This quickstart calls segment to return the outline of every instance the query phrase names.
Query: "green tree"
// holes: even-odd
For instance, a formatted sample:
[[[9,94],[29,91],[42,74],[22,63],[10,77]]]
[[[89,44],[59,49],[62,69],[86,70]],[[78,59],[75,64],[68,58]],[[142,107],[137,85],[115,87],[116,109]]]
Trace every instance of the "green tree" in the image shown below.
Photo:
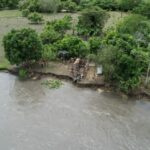
[[[104,9],[111,10],[117,10],[118,9],[118,5],[117,0],[94,0],[94,5],[97,6],[98,6]]]
[[[148,48],[139,47],[135,39],[132,35],[120,33],[116,31],[113,32],[109,32],[104,41],[104,45],[105,43],[107,45],[106,49],[102,50],[102,52],[98,55],[99,57],[99,61],[103,64],[104,68],[104,73],[107,80],[115,84],[118,88],[124,92],[129,93],[133,91],[134,89],[140,85],[141,78],[142,74],[146,71],[150,57]]]
[[[81,14],[81,16],[79,16],[79,22],[78,20],[77,30],[79,35],[90,36],[100,35],[102,32],[102,30],[106,21],[107,21],[109,15],[108,15],[106,11],[97,7],[93,7],[91,8],[85,9]]]
[[[135,13],[140,14],[149,18],[150,20],[150,2],[142,2],[142,3],[135,8],[134,8],[133,12]]]
[[[139,5],[142,1],[143,0],[120,0],[119,3],[119,9],[123,11],[127,11],[132,10]]]
[[[6,57],[10,62],[12,64],[21,65],[19,64],[27,63],[32,61],[36,61],[40,59],[42,55],[42,44],[40,39],[38,35],[34,30],[29,28],[30,29],[13,30],[5,36],[4,37],[3,41],[5,52]]]
[[[148,47],[150,39],[149,32],[150,34],[150,22],[146,17],[139,15],[133,14],[135,15],[131,14],[133,15],[128,16],[121,22],[117,25],[117,31],[120,33],[124,33],[131,34],[135,39],[138,44],[139,45],[143,47]]]
[[[32,12],[34,13],[30,13],[28,16],[28,20],[32,21],[31,22],[31,23],[36,24],[42,23],[44,20],[42,15],[36,12]]]
[[[98,52],[101,48],[101,41],[102,41],[100,37],[91,37],[89,40],[89,45],[91,54],[92,53],[97,54]]]

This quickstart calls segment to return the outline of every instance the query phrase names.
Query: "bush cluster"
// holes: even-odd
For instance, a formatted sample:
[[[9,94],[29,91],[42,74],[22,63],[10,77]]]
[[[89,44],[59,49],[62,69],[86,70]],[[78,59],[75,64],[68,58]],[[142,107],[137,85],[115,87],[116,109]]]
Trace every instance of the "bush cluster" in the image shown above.
[[[34,11],[39,12],[50,13],[59,12],[63,10],[64,10],[68,12],[75,12],[77,10],[77,6],[76,2],[75,2],[71,0],[62,0],[64,1],[58,0],[22,0],[21,2],[20,0],[19,6],[20,10],[24,10],[27,9],[31,12],[36,12]]]
[[[18,7],[18,4],[20,0],[0,0],[0,9],[5,8],[14,9]]]
[[[123,34],[124,33],[131,34],[135,39],[139,46],[144,47],[148,47],[150,39],[149,32],[150,34],[150,22],[147,18],[140,15],[138,15],[134,14],[136,15],[131,15],[127,17],[121,22],[118,24],[117,28],[118,32]]]
[[[57,54],[55,48],[52,44],[47,44],[43,46],[42,59],[42,60],[47,61],[51,61],[56,60],[57,56]]]
[[[143,0],[120,0],[119,5],[119,10],[124,11],[131,11],[132,10],[139,5],[142,1]]]
[[[114,10],[112,11],[116,10],[125,11],[125,12],[127,11],[131,11],[142,3],[143,0],[81,0],[80,5],[80,7],[81,9],[93,6],[97,6],[103,9],[110,10]]]
[[[72,22],[72,20],[71,16],[65,16],[65,17],[59,20],[55,20],[51,22],[47,22],[47,23],[44,28],[41,34],[41,37],[43,44],[52,44],[63,38],[64,34],[69,30],[71,29],[72,24],[71,20]]]
[[[66,36],[66,32],[72,28],[72,18],[69,16],[65,16],[65,17],[59,20],[55,20],[51,22],[48,22],[44,28],[42,33],[41,34],[41,39],[43,43],[44,44],[46,49],[44,53],[45,53],[46,58],[53,57],[55,54],[55,59],[59,51],[66,51],[69,53],[69,57],[77,57],[82,56],[82,57],[86,55],[86,53],[88,50],[87,46],[83,40],[75,36],[67,35]],[[50,56],[47,55],[49,54]]]
[[[58,41],[56,44],[55,43],[57,51],[65,51],[69,52],[69,56],[72,57],[85,57],[89,52],[88,45],[83,40],[76,36],[65,36],[62,40]]]
[[[38,9],[39,12],[50,13],[54,13],[59,11],[61,5],[61,1],[59,0],[39,0],[39,11]]]
[[[77,30],[79,35],[90,36],[96,36],[101,35],[102,31],[103,28],[105,23],[108,18],[109,15],[108,15],[106,11],[100,8],[96,7],[92,7],[89,9],[85,9],[79,17],[78,25],[77,26]]]
[[[140,14],[149,18],[150,20],[150,2],[144,2],[140,3],[136,8],[134,8],[133,12],[139,14]]]
[[[119,9],[119,5],[116,0],[95,0],[94,3],[95,6],[98,6],[104,9],[111,10],[118,10]]]
[[[22,10],[27,9],[31,12],[38,12],[40,7],[39,1],[37,0],[23,0],[19,2],[19,9]]]
[[[89,42],[90,53],[94,54],[98,54],[96,53],[100,52],[101,48],[101,43],[102,45],[101,41],[102,43],[102,38],[98,37],[91,37],[88,42]]]
[[[43,16],[40,14],[36,12],[35,12],[28,14],[27,18],[28,16],[28,20],[32,21],[31,22],[31,23],[36,24],[42,23],[44,20],[43,21]]]
[[[149,22],[146,18],[143,17],[138,15],[133,15],[128,17],[122,22],[117,26],[116,30],[107,33],[107,36],[104,38],[103,43],[105,48],[103,48],[103,49],[99,55],[99,61],[103,64],[104,70],[105,79],[115,84],[118,88],[124,92],[128,93],[132,91],[141,84],[141,76],[146,72],[148,65],[150,57],[149,44],[150,39],[149,38],[150,29]]]
[[[65,10],[68,12],[72,12],[70,13],[77,11],[77,5],[74,1],[70,0],[65,0],[61,2],[60,10],[58,11]]]
[[[62,38],[61,34],[55,30],[51,25],[51,27],[49,26],[48,30],[47,28],[43,30],[42,34],[41,32],[41,37],[43,44],[52,44],[56,42],[57,41]]]

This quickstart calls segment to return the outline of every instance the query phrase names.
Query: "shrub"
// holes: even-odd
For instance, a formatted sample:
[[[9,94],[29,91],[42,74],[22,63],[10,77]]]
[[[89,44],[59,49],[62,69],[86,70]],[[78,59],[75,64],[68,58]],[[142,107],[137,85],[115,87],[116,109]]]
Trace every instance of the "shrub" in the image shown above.
[[[27,7],[27,10],[28,8],[30,12],[38,12],[40,7],[39,1],[37,0],[27,0],[29,1],[28,5],[29,4]]]
[[[50,26],[53,26],[54,30],[61,33],[62,34],[63,34],[68,30],[70,30],[72,26],[72,22],[70,21],[72,21],[72,17],[70,16],[65,16],[64,18],[59,20],[55,20],[51,22],[48,22],[46,27],[47,29],[52,27]]]
[[[24,17],[28,17],[28,16],[30,13],[31,12],[27,9],[23,9],[25,10],[22,10],[22,16]]]
[[[4,0],[0,0],[0,9],[5,7],[5,5]]]
[[[81,0],[71,0],[74,2],[78,5],[80,4]]]
[[[28,71],[26,69],[22,68],[21,69],[20,67],[19,71],[18,75],[19,73],[19,78],[22,80],[27,78],[28,76]]]
[[[86,58],[89,62],[93,62],[97,63],[96,59],[97,61],[97,55],[92,53],[93,54],[88,54],[86,57]]]
[[[129,34],[118,33],[116,30],[115,32],[108,33],[110,34],[106,37],[105,41],[108,47],[105,51],[103,49],[102,51],[99,56],[101,56],[99,58],[104,67],[104,72],[106,79],[108,79],[114,83],[115,81],[116,86],[121,90],[124,92],[128,93],[135,89],[135,88],[139,86],[140,82],[140,78],[141,76],[145,71],[149,61],[150,57],[148,49],[140,47],[139,46],[133,36]],[[113,46],[114,48],[111,47]]]
[[[70,57],[85,57],[89,52],[89,50],[87,44],[79,38],[75,36],[67,36],[65,37],[60,41],[55,44],[55,45],[57,49],[57,51],[65,51],[69,52]]]
[[[132,10],[139,5],[142,1],[143,0],[120,0],[119,3],[119,9],[123,11],[127,11]]]
[[[150,20],[150,2],[145,3],[147,2],[143,3],[145,2],[142,3],[138,6],[135,8],[134,8],[133,12],[139,14],[140,14],[149,18]]]
[[[101,38],[99,37],[91,37],[89,40],[89,42],[90,52],[96,54],[101,48]]]
[[[127,17],[121,22],[117,25],[117,31],[120,33],[124,33],[131,34],[135,39],[138,44],[139,45],[143,47],[147,47],[149,43],[150,39],[149,32],[150,34],[150,22],[147,18],[140,15],[131,15]]]
[[[105,10],[103,10],[97,7],[93,7],[91,8],[85,9],[82,13],[80,17],[79,15],[79,22],[78,20],[77,30],[79,35],[89,36],[100,35],[102,32],[102,30],[106,21],[108,17],[108,15]]]
[[[138,45],[133,36],[129,34],[120,33],[115,31],[112,31],[108,33],[105,40],[106,44],[115,46],[119,48],[119,49],[123,49],[126,53],[130,53],[130,51],[138,46]]]
[[[116,0],[95,0],[94,3],[95,6],[98,6],[104,9],[111,10],[117,10],[118,8],[118,4]]]
[[[102,49],[100,53],[97,54],[97,58],[95,58],[97,64],[102,64],[103,66],[103,71],[105,78],[106,81],[111,83],[112,81],[113,83],[115,72],[115,65],[117,53],[117,49],[114,46],[108,45],[106,47]]]
[[[19,30],[13,30],[5,36],[3,40],[5,52],[6,57],[10,62],[12,64],[17,64],[17,65],[32,61],[36,61],[40,59],[42,54],[42,44],[40,39],[36,32],[32,29],[23,29]]]
[[[43,16],[40,14],[36,12],[32,12],[34,13],[30,13],[28,16],[28,19],[32,22],[30,23],[38,24],[42,22],[43,20]]]
[[[20,10],[28,9],[27,8],[28,6],[30,1],[28,0],[20,0],[18,6]]]
[[[11,8],[9,9],[13,9],[17,8],[19,1],[20,0],[6,0],[6,7]]]
[[[44,28],[43,32],[41,33],[41,37],[43,44],[50,44],[54,43],[59,40],[62,39],[67,30],[71,29],[72,23],[71,24],[72,19],[71,16],[65,16],[64,18],[59,20],[55,20],[51,22],[47,22],[46,26]]]
[[[63,1],[62,4],[61,9],[63,9],[67,11],[68,12],[75,12],[77,9],[77,4],[71,0],[65,0],[67,1]]]
[[[80,2],[80,6],[79,4],[81,10],[86,8],[90,8],[90,7],[94,6],[94,5],[93,1],[89,0],[81,0]]]
[[[53,28],[53,26],[50,27],[50,25],[48,29],[44,29],[42,33],[41,32],[41,37],[43,44],[51,44],[57,41],[62,38],[62,35]]]
[[[56,60],[56,56],[57,56],[55,49],[53,45],[44,45],[43,48],[42,56],[42,60],[49,61],[51,61]]]
[[[39,0],[21,0],[19,3],[19,9],[22,10],[27,9],[31,12],[38,12],[39,11],[40,3],[39,5]]]
[[[21,2],[20,0],[19,6],[20,10],[27,9],[29,9],[30,12],[45,12],[49,13],[53,12],[57,12],[59,8],[60,4],[60,0],[22,0]]]
[[[47,13],[57,12],[59,9],[60,4],[61,4],[60,0],[39,0],[39,11],[42,12],[49,12]]]
[[[0,8],[4,8],[8,7],[9,9],[13,9],[17,8],[19,1],[20,0],[0,0]]]

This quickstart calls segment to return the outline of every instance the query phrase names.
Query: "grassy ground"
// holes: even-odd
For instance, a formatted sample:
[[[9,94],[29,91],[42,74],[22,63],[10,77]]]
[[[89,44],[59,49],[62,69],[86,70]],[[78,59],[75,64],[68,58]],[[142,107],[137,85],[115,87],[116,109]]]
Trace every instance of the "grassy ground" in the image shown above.
[[[0,68],[8,67],[9,65],[8,61],[5,59],[4,55],[4,51],[2,43],[3,36],[7,34],[12,28],[16,29],[27,28],[29,27],[35,29],[35,30],[40,33],[45,24],[39,25],[35,25],[29,24],[29,21],[21,16],[21,12],[17,10],[2,10],[4,11],[0,11]],[[105,29],[105,30],[109,28],[110,26],[114,26],[121,18],[127,15],[124,13],[121,14],[120,12],[110,12],[110,18],[106,24]],[[64,13],[60,13],[58,14],[44,14],[44,19],[47,21],[51,21],[51,20],[63,18],[66,14]],[[71,14],[74,20],[74,22],[77,22],[78,14]]]

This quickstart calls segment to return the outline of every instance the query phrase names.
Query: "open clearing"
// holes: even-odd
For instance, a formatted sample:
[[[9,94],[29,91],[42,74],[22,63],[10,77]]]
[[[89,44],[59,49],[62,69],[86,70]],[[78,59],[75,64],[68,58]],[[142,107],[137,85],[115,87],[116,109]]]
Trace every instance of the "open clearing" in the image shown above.
[[[4,51],[2,43],[3,36],[7,34],[12,29],[28,28],[29,27],[34,29],[38,32],[40,33],[44,26],[44,24],[40,25],[37,25],[29,24],[29,21],[25,18],[21,16],[21,12],[17,10],[3,10],[5,11],[0,11],[0,68],[4,68],[8,66],[9,64],[7,60],[5,59],[4,55]],[[105,30],[109,28],[109,27],[114,25],[123,17],[127,15],[126,13],[114,12],[110,12],[110,17],[107,23],[106,22]],[[64,17],[66,15],[71,15],[73,17],[73,21],[76,22],[79,14],[78,13],[74,14],[76,13],[71,14],[67,13],[59,13],[55,14],[43,14],[45,21],[50,21],[56,19],[60,19]]]

